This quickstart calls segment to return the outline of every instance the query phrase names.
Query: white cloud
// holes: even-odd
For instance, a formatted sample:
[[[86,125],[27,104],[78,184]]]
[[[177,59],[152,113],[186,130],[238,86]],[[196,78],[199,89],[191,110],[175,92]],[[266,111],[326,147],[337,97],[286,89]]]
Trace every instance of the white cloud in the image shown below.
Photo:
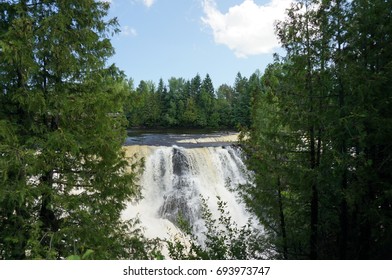
[[[149,8],[154,4],[155,0],[142,0],[144,5],[148,8]]]
[[[131,27],[126,25],[126,26],[123,27],[121,31],[121,35],[125,36],[129,36],[134,37],[138,35],[136,29],[135,29]]]
[[[273,52],[273,48],[280,47],[274,31],[274,24],[276,20],[284,18],[285,9],[289,7],[291,0],[273,0],[269,3],[265,5],[258,5],[252,0],[245,0],[242,4],[233,6],[224,14],[220,12],[216,4],[215,0],[203,0],[204,15],[201,20],[212,29],[215,42],[219,44],[223,44],[230,48],[234,52],[237,57],[247,57],[247,56]]]

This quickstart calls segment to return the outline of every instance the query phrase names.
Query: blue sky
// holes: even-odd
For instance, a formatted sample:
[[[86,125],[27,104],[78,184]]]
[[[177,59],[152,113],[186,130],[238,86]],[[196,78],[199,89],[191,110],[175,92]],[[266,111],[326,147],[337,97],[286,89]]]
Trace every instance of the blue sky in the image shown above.
[[[248,77],[257,69],[263,72],[266,65],[272,61],[272,53],[277,52],[282,52],[273,31],[273,22],[277,19],[283,19],[284,9],[289,6],[290,0],[103,0],[111,3],[109,16],[118,18],[120,24],[121,32],[112,38],[112,43],[117,53],[109,60],[125,72],[127,76],[134,79],[136,87],[141,80],[150,80],[157,84],[161,77],[165,82],[171,77],[192,79],[198,72],[203,79],[208,72],[216,88],[223,83],[232,85],[238,72]]]

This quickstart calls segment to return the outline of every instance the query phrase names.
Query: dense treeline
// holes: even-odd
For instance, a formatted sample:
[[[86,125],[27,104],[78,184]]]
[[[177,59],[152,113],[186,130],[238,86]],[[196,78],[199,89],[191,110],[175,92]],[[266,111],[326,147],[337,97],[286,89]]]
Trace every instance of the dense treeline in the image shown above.
[[[233,87],[223,84],[215,91],[211,78],[207,73],[203,81],[198,73],[192,80],[186,80],[182,78],[170,78],[167,86],[161,78],[157,86],[151,81],[141,81],[135,90],[132,79],[128,83],[129,98],[125,106],[125,110],[129,123],[129,127],[167,127],[174,128],[178,127],[195,128],[229,128],[248,127],[250,124],[250,113],[251,101],[250,97],[254,88],[259,86],[254,84],[258,79],[258,73],[253,74],[249,80],[238,72]]]
[[[284,58],[275,57],[275,62],[267,68],[262,78],[262,93],[252,103],[252,125],[244,144],[250,156],[248,164],[256,172],[255,185],[242,187],[243,192],[250,207],[266,227],[270,238],[281,258],[298,259],[390,259],[392,243],[392,112],[391,108],[392,86],[392,1],[348,1],[344,0],[324,1],[301,0],[295,2],[288,11],[286,20],[278,23],[277,33],[287,54]]]

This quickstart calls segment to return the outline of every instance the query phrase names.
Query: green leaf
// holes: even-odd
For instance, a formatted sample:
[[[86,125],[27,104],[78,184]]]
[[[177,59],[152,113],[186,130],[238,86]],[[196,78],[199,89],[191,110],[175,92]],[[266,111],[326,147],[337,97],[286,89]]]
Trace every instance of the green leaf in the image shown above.
[[[89,249],[83,254],[82,258],[83,260],[92,259],[92,255],[94,254],[94,250]]]
[[[70,255],[72,256],[68,256],[67,259],[68,260],[81,260],[80,256],[78,255]]]

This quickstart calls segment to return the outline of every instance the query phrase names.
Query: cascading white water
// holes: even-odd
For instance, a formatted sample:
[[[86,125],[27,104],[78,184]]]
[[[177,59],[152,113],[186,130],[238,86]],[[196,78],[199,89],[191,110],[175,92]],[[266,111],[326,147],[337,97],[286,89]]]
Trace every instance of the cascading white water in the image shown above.
[[[233,187],[238,184],[246,183],[247,178],[246,167],[242,161],[239,149],[231,146],[221,146],[196,148],[187,148],[175,146],[168,147],[164,146],[140,146],[136,145],[126,147],[128,155],[137,154],[145,159],[145,169],[140,182],[143,189],[142,193],[144,198],[138,204],[130,204],[122,216],[127,219],[138,216],[146,231],[146,236],[152,238],[168,238],[179,231],[175,225],[179,214],[192,225],[198,236],[203,229],[203,222],[201,218],[201,196],[207,200],[207,204],[212,213],[217,216],[217,197],[220,197],[222,201],[227,202],[227,209],[230,213],[233,221],[240,227],[246,224],[250,217],[234,192],[230,191],[227,186]]]

